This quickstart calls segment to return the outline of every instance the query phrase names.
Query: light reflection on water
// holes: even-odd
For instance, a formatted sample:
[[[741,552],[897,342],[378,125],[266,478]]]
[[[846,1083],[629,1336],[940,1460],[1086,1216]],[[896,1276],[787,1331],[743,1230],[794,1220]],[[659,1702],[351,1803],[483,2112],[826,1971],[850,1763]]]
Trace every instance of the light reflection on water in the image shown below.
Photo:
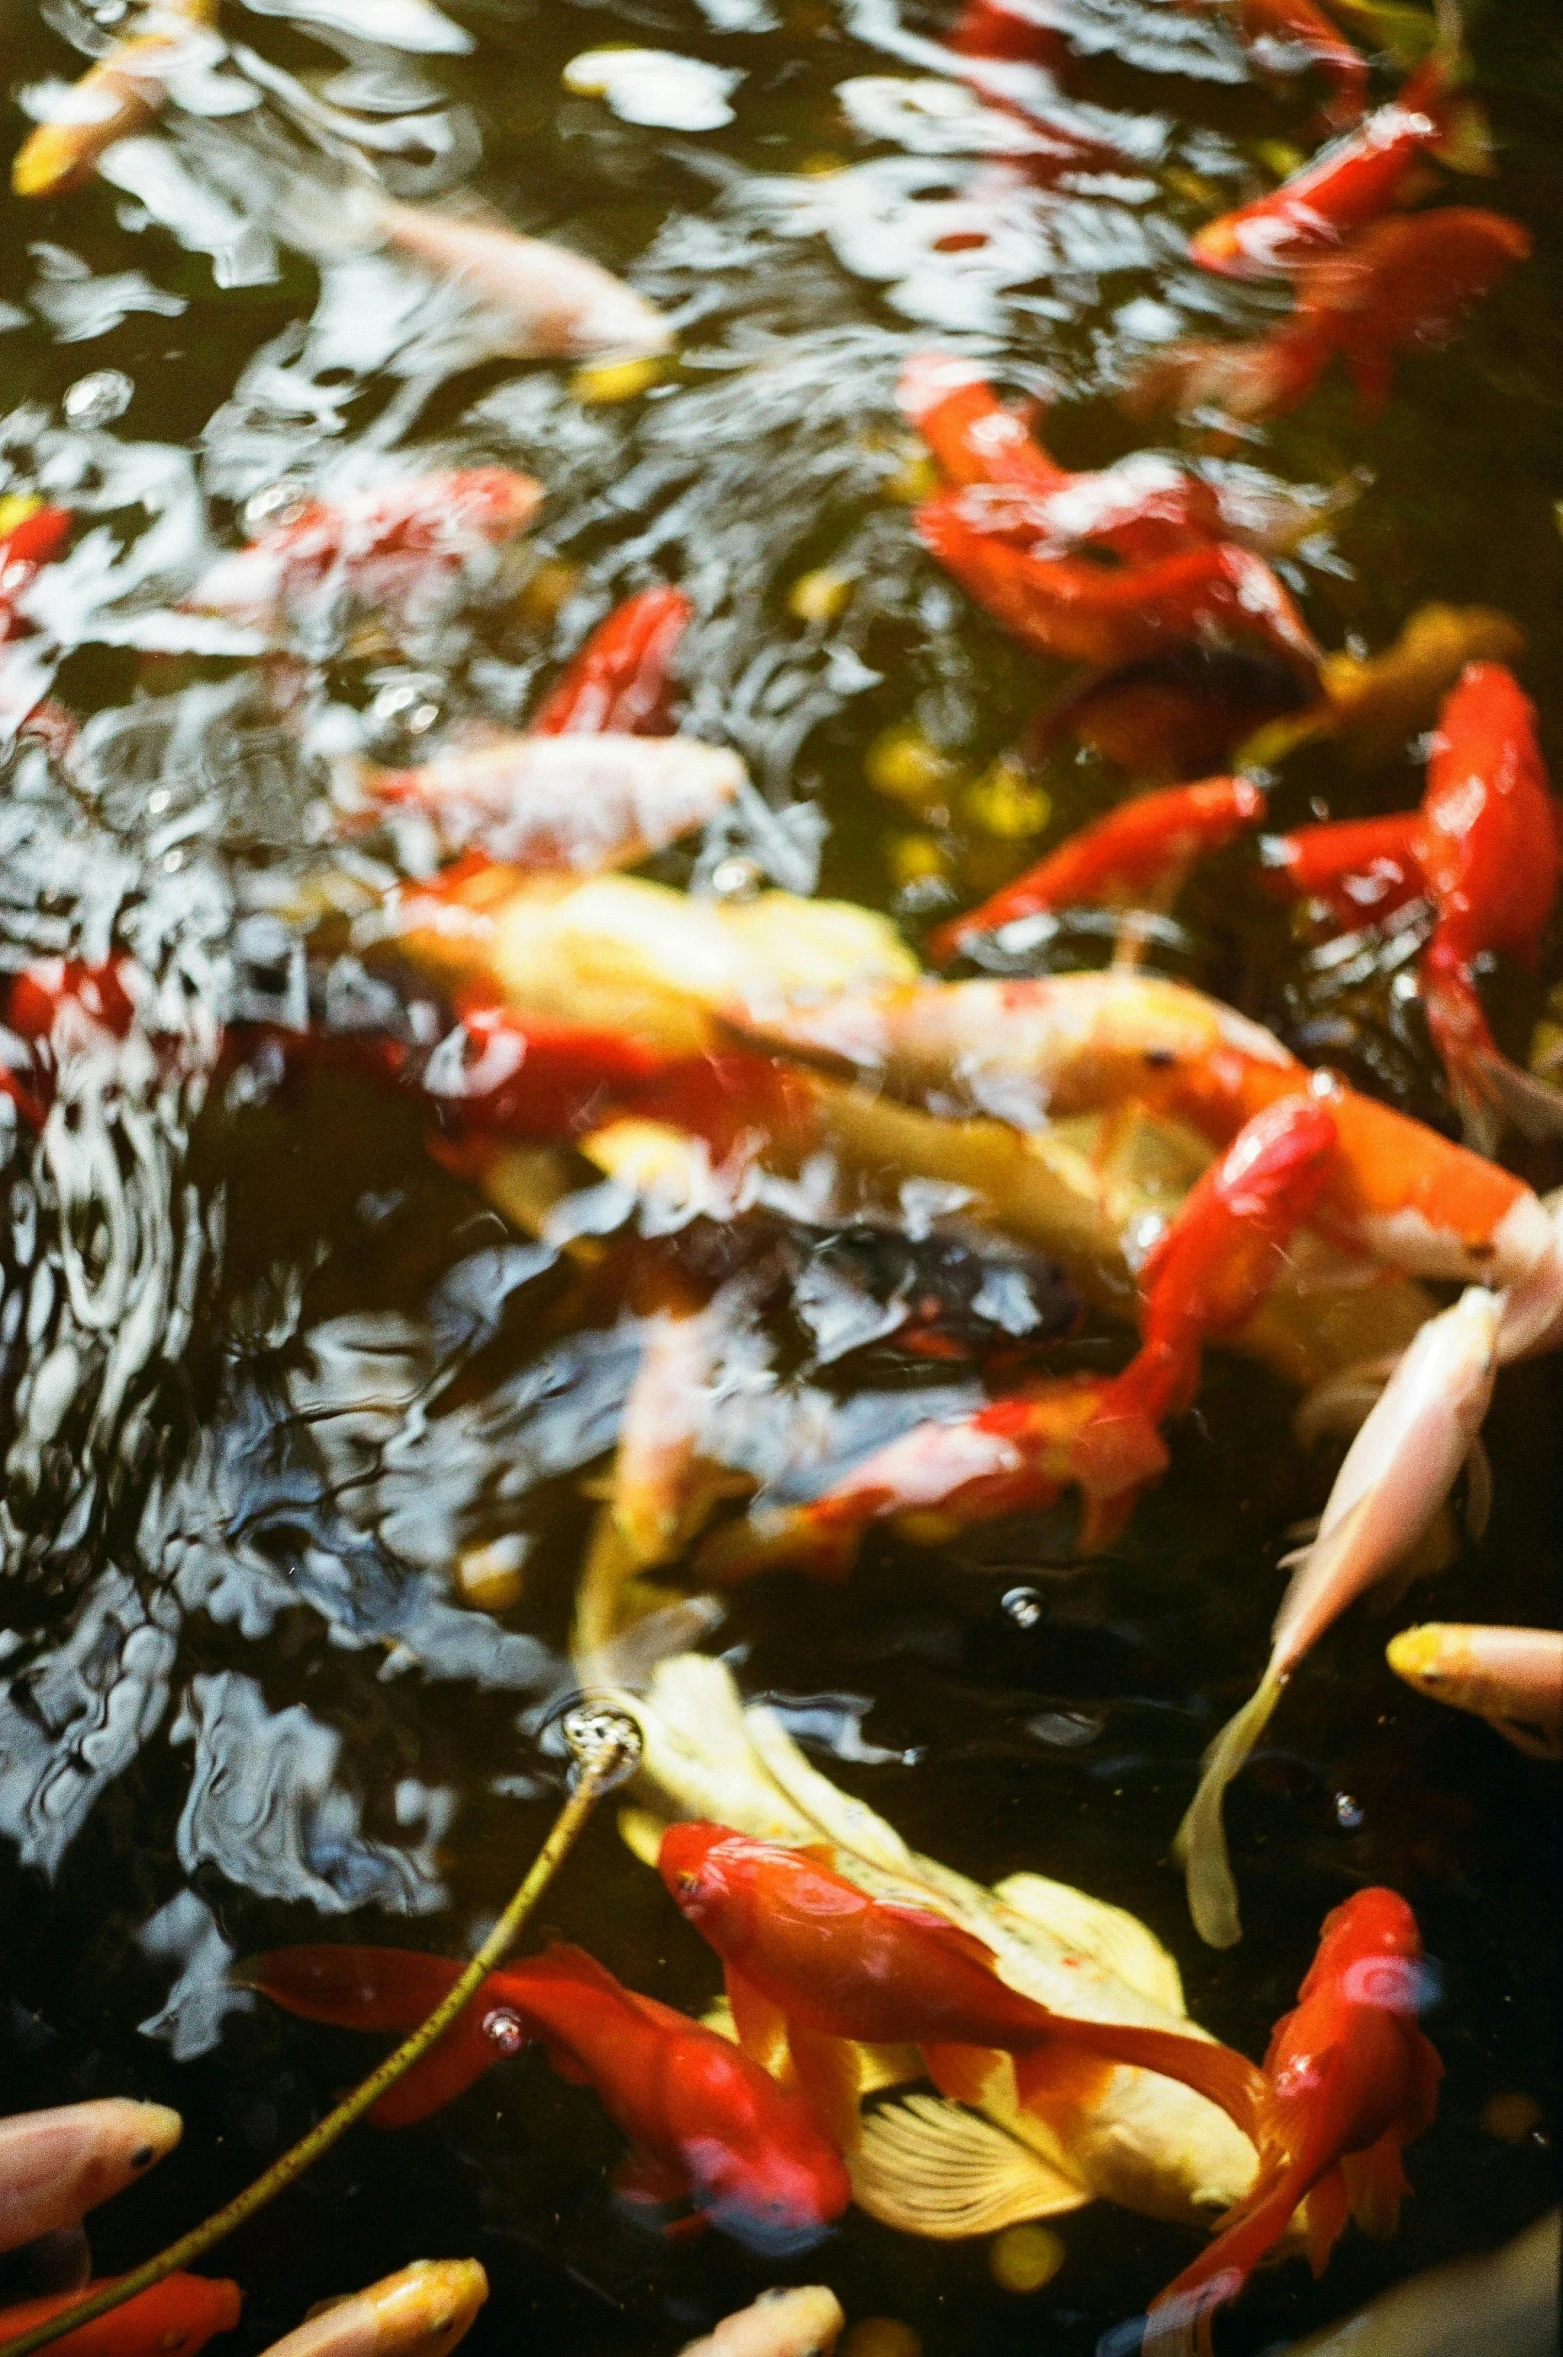
[[[588,1478],[614,1443],[641,1337],[626,1308],[572,1323],[565,1240],[521,1241],[428,1161],[408,1110],[301,1077],[282,1046],[306,1024],[414,1024],[385,973],[305,945],[297,890],[320,865],[328,759],[424,707],[430,736],[477,717],[518,724],[558,662],[627,590],[670,578],[696,602],[681,662],[687,730],[739,749],[755,783],[663,876],[702,884],[733,859],[789,888],[891,898],[884,834],[904,821],[862,787],[865,747],[910,716],[972,774],[1019,730],[1046,683],[936,575],[911,535],[895,379],[908,352],[950,341],[1058,411],[1058,442],[1081,465],[1133,446],[1101,396],[1178,333],[1255,332],[1273,298],[1201,277],[1182,252],[1191,222],[1248,184],[1258,138],[1306,138],[1306,102],[1254,92],[1225,19],[1148,0],[1053,0],[1056,68],[975,68],[940,45],[942,11],[901,0],[651,0],[439,12],[414,0],[253,0],[193,47],[161,126],[113,150],[101,183],[31,214],[8,199],[0,250],[0,491],[40,491],[79,517],[72,549],[25,593],[28,634],[0,648],[4,733],[52,691],[81,723],[68,749],[17,739],[0,802],[0,967],[122,956],[137,1017],[126,1039],[62,1022],[39,1136],[4,1101],[0,1828],[12,1854],[18,2100],[139,2085],[180,2102],[238,2184],[358,2061],[218,1986],[230,1957],[280,1936],[469,1940],[537,1839],[559,1774],[543,1735],[574,1682],[563,1651]],[[1344,2253],[1323,2293],[1261,2287],[1242,2347],[1292,2333],[1413,2265],[1510,2231],[1541,2205],[1545,2156],[1496,2150],[1473,2125],[1484,2091],[1535,2077],[1551,1926],[1528,1881],[1543,1790],[1473,1728],[1396,1729],[1369,1628],[1340,1644],[1250,1811],[1254,1931],[1236,1964],[1195,1953],[1163,1855],[1195,1756],[1269,1619],[1275,1531],[1319,1502],[1274,1385],[1219,1369],[1169,1488],[1105,1565],[1076,1565],[1062,1521],[974,1536],[948,1562],[878,1549],[850,1591],[740,1595],[723,1632],[746,1679],[920,1844],[983,1876],[1031,1865],[1142,1910],[1177,1949],[1203,2011],[1253,2052],[1290,1995],[1317,1916],[1351,1877],[1416,1881],[1447,1959],[1450,2098],[1400,2244]],[[528,2312],[542,2348],[664,2348],[755,2288],[748,2261],[649,2246],[607,2206],[611,2137],[531,2059],[490,2103],[322,2174],[316,2221],[254,2246],[250,2347],[321,2294],[426,2247],[482,2248],[500,2287],[488,2332]],[[1547,340],[1516,291],[1412,382],[1372,437],[1332,395],[1246,458],[1256,510],[1287,484],[1319,512],[1291,573],[1323,639],[1385,638],[1423,596],[1494,597],[1533,629],[1537,679],[1557,645]],[[970,1244],[949,1220],[911,1262],[867,1222],[828,1248],[798,1197],[753,1213],[711,1412],[721,1455],[784,1494],[970,1389],[893,1357],[908,1293]],[[492,460],[537,474],[548,496],[526,560],[377,634],[346,605],[311,613],[289,663],[259,664],[260,634],[180,603],[270,502]],[[351,196],[367,165],[404,199],[475,186],[510,220],[623,268],[677,328],[681,366],[639,402],[586,404],[561,369],[518,367],[469,295],[366,246]],[[1004,2305],[975,2254],[909,2246],[856,2221],[831,2255],[856,2309],[910,2315],[930,2350],[1078,2350],[1183,2260],[1173,2232],[1100,2210],[1073,2222],[1056,2306]],[[1426,1056],[1387,980],[1401,953],[1310,963],[1273,915],[1209,897],[1162,942],[1170,960],[1426,1110]],[[615,1969],[698,2011],[715,1981],[603,1824],[557,1907]],[[1520,1618],[1544,1599],[1554,1548],[1546,1370],[1516,1380],[1496,1433],[1501,1509],[1477,1572]],[[662,129],[559,86],[569,57],[627,39],[728,68],[732,125]],[[5,28],[11,84],[43,86],[107,44],[92,11],[55,0]],[[1039,1272],[991,1249],[975,1274],[987,1325],[1011,1338],[1066,1322]],[[1562,192],[1535,112],[1509,92],[1505,195],[1539,223]],[[452,1561],[498,1536],[513,1541],[520,1600],[493,1618],[452,1590]],[[1321,763],[1306,779],[1343,813],[1407,799],[1399,772],[1347,788]],[[206,2187],[198,2168],[143,2190],[141,2219],[184,2225]],[[1058,810],[1086,816],[1114,786],[1086,760],[1052,778]],[[790,614],[791,584],[826,565],[847,585],[827,621]],[[1102,954],[1088,925],[1017,952],[1032,969]],[[421,860],[411,834],[353,853],[369,881]],[[119,370],[122,406],[64,401],[72,383]],[[572,568],[554,612],[525,606],[528,577]],[[1362,463],[1376,478],[1349,515],[1328,497]]]

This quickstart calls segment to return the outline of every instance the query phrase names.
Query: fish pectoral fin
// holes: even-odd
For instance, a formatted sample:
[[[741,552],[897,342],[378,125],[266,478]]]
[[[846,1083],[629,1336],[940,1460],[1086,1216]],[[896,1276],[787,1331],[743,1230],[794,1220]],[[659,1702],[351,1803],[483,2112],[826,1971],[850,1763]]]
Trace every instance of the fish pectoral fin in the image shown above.
[[[783,2065],[787,2044],[787,2021],[781,2009],[728,1963],[724,1967],[724,1981],[736,2040],[746,2054],[775,2076]]]
[[[1316,2280],[1322,2276],[1336,2243],[1344,2229],[1351,2211],[1346,2179],[1341,2166],[1328,2171],[1310,2191],[1305,2208],[1306,2248],[1311,2271]]]
[[[1343,2184],[1343,2212],[1347,2205],[1359,2228],[1372,2239],[1385,2240],[1393,2235],[1398,2227],[1401,2202],[1412,2190],[1402,2166],[1402,2132],[1397,2128],[1388,2131],[1364,2152],[1343,2156],[1339,2169]],[[1313,2232],[1310,2218],[1310,2256]]]
[[[927,2074],[941,2095],[952,2101],[975,2108],[983,2107],[996,2076],[1004,2074],[998,2100],[1008,2101],[1016,2085],[1009,2056],[995,2049],[951,2042],[923,2046],[922,2052]]]
[[[632,2147],[614,2167],[610,2174],[610,2184],[615,2195],[623,2201],[643,2206],[663,2207],[689,2198],[690,2188],[687,2176],[674,2165],[639,2147]]]
[[[1066,2146],[1081,2111],[1095,2106],[1115,2063],[1060,2039],[1046,2040],[1030,2053],[1015,2058],[1014,2073],[1019,2108],[1044,2122]]]
[[[1500,1715],[1488,1717],[1487,1722],[1493,1730],[1515,1747],[1530,1756],[1553,1762],[1563,1758],[1563,1740],[1557,1730]]]
[[[855,2199],[869,2215],[893,2228],[933,2239],[958,2239],[991,2233],[1024,2220],[1056,2216],[1086,2205],[1091,2196],[1081,2183],[984,2118],[935,2096],[915,2094],[871,2114],[864,2122],[859,2147],[849,2160]]]
[[[798,2088],[810,2104],[830,2138],[844,2154],[852,2153],[860,2139],[858,2049],[850,2041],[809,2030],[794,2022],[787,2026],[787,2047]]]
[[[1183,2017],[1187,2009],[1177,1962],[1146,1925],[1127,1911],[1035,1873],[1016,1873],[994,1887],[995,1897],[1069,1946],[1079,1950],[1132,1989],[1173,2014]]]

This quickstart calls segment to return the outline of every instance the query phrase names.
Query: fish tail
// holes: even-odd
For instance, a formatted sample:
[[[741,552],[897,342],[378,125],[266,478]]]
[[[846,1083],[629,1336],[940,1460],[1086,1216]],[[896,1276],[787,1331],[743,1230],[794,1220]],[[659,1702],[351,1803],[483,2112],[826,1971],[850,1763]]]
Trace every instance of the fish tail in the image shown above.
[[[1255,2065],[1238,2051],[1213,2041],[1138,2025],[1060,2020],[1055,2031],[1073,2045],[1104,2060],[1148,2070],[1184,2084],[1218,2106],[1244,2134],[1257,2141],[1259,2109],[1265,2093],[1265,2080]],[[1023,2063],[1017,2065],[1017,2083],[1024,2097],[1028,2074]]]
[[[1174,1855],[1185,1869],[1190,1912],[1200,1937],[1219,1949],[1234,1946],[1241,1936],[1236,1890],[1223,1827],[1222,1806],[1227,1786],[1240,1771],[1269,1723],[1284,1687],[1285,1677],[1271,1668],[1252,1697],[1220,1732],[1205,1755],[1200,1783],[1174,1838]]]
[[[1261,2259],[1281,2240],[1298,2206],[1311,2190],[1311,2172],[1300,2164],[1278,2160],[1272,2169],[1262,2171],[1253,2193],[1229,2215],[1229,2221],[1209,2245],[1152,2303],[1151,2315],[1182,2302],[1201,2307],[1211,2304],[1210,2294],[1225,2300],[1239,2292]],[[1196,2302],[1190,2296],[1203,2293],[1207,2299]]]
[[[1422,990],[1428,1028],[1443,1062],[1468,1146],[1490,1157],[1496,1152],[1504,1123],[1509,1123],[1535,1141],[1563,1135],[1563,1095],[1506,1058],[1493,1038],[1477,992],[1465,970],[1451,963],[1439,965],[1436,940],[1424,963]]]

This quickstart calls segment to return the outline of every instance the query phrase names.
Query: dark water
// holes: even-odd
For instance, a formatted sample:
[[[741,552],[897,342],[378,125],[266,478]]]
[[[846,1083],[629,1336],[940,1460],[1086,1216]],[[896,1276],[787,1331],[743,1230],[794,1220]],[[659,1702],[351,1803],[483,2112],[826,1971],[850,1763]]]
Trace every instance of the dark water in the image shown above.
[[[963,803],[909,814],[864,785],[865,753],[884,729],[914,722],[968,779],[1016,736],[1044,682],[920,554],[899,483],[912,452],[892,400],[901,356],[934,340],[974,349],[1008,390],[1046,396],[1057,455],[1085,466],[1134,446],[1110,395],[1147,341],[1268,313],[1187,264],[1183,234],[1253,176],[1258,141],[1311,142],[1310,96],[1254,86],[1225,27],[1155,0],[1059,0],[1070,118],[1124,152],[1059,184],[974,196],[975,141],[864,81],[937,72],[941,9],[912,0],[687,0],[457,5],[469,51],[416,56],[274,12],[226,8],[220,82],[74,196],[0,211],[0,490],[44,488],[85,522],[51,608],[56,692],[85,725],[70,781],[34,746],[12,758],[0,811],[0,964],[128,949],[157,986],[158,1049],[82,1077],[44,1142],[10,1124],[3,1239],[0,1788],[0,2083],[5,2109],[133,2089],[184,2111],[183,2150],[93,2228],[100,2268],[128,2265],[252,2176],[364,2065],[365,2048],[223,1993],[227,1956],[314,1936],[464,1948],[510,1890],[556,1806],[558,1764],[538,1737],[572,1683],[562,1650],[587,1510],[578,1482],[610,1449],[633,1353],[613,1318],[573,1330],[566,1272],[427,1158],[416,1114],[358,1082],[289,1079],[263,1047],[223,1059],[225,1026],[299,1020],[311,997],[384,987],[306,948],[296,909],[319,779],[239,661],[161,640],[149,622],[236,533],[243,503],[359,447],[522,465],[548,486],[538,551],[577,569],[552,622],[523,606],[464,617],[426,648],[317,651],[321,703],[391,709],[514,718],[617,595],[662,578],[691,591],[686,728],[741,749],[766,797],[701,850],[897,910],[917,940],[937,869],[968,899],[1021,862]],[[1323,1644],[1229,1811],[1249,1933],[1228,1957],[1199,1948],[1166,1852],[1203,1744],[1261,1660],[1286,1526],[1322,1503],[1332,1460],[1298,1451],[1282,1386],[1218,1356],[1165,1481],[1106,1560],[1070,1569],[1066,1522],[992,1532],[950,1557],[876,1541],[840,1591],[773,1578],[738,1595],[725,1634],[746,1690],[782,1698],[817,1757],[920,1846],[984,1880],[1030,1866],[1135,1909],[1176,1951],[1197,2018],[1253,2053],[1291,1997],[1324,1909],[1367,1878],[1405,1890],[1440,1963],[1445,2096],[1394,2243],[1348,2237],[1319,2288],[1295,2264],[1261,2279],[1224,2337],[1233,2352],[1284,2342],[1431,2260],[1507,2238],[1553,2198],[1556,1774],[1396,1685],[1381,1661],[1390,1623],[1359,1610]],[[1288,571],[1323,642],[1383,645],[1426,598],[1499,603],[1522,623],[1557,762],[1563,557],[1553,513],[1563,412],[1563,48],[1544,0],[1472,13],[1472,45],[1501,150],[1493,200],[1536,230],[1538,256],[1367,425],[1334,380],[1244,461],[1320,492],[1363,468],[1369,486]],[[473,2350],[666,2351],[776,2276],[725,2241],[664,2245],[615,2209],[605,2181],[620,2144],[593,2101],[530,2055],[418,2132],[355,2136],[221,2254],[248,2294],[240,2343],[257,2350],[317,2299],[420,2255],[476,2253],[495,2287]],[[380,265],[311,262],[267,232],[279,143],[300,157],[299,99],[360,106],[371,75],[386,179],[406,195],[471,182],[518,227],[571,240],[629,275],[676,320],[683,364],[646,400],[583,406],[563,370],[475,360],[435,298],[409,307]],[[1101,2205],[1062,2221],[1066,2267],[1031,2300],[995,2290],[983,2247],[918,2244],[853,2215],[797,2277],[825,2273],[853,2316],[899,2316],[942,2353],[1089,2350],[1187,2260],[1190,2236]],[[1373,966],[1345,985],[1315,965],[1234,856],[1187,895],[1168,964],[1445,1121],[1418,1019]],[[1555,1618],[1559,1519],[1557,1367],[1506,1374],[1489,1430],[1498,1498],[1488,1534],[1417,1600],[1416,1617]],[[545,1903],[545,1921],[657,1996],[699,2010],[716,1973],[603,1813]],[[732,122],[701,132],[636,127],[560,84],[581,49],[628,39],[730,68]],[[10,88],[76,73],[102,35],[77,0],[7,1],[0,27]],[[1354,775],[1320,753],[1287,764],[1275,820],[1399,807],[1418,790],[1409,765]],[[494,1622],[452,1596],[457,1550],[514,1532],[527,1539],[522,1600]],[[1106,808],[1125,783],[1105,762],[1069,756],[1046,779],[1061,820]],[[794,621],[787,588],[826,562],[854,581],[830,624]],[[1496,994],[1507,1042],[1521,1051],[1559,957]],[[885,1349],[816,1372],[841,1395],[919,1378]],[[1532,2094],[1548,2124],[1512,2148],[1479,2125],[1490,2096]],[[69,424],[66,390],[105,370],[126,381],[98,394],[101,424]],[[1055,965],[1101,954],[1065,935]]]

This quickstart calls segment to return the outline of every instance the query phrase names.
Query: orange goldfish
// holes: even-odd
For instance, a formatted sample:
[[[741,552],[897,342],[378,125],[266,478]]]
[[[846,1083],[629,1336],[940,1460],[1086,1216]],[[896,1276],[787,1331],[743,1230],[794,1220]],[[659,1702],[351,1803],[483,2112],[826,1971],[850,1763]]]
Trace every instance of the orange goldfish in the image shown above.
[[[917,2046],[938,2089],[955,2100],[975,2102],[1004,2056],[1012,2059],[1019,2102],[1043,2107],[1059,2080],[1102,2063],[1125,2063],[1161,2072],[1203,2093],[1241,2122],[1249,2117],[1259,2090],[1257,2074],[1243,2056],[1203,2038],[1128,2024],[1064,2017],[1000,1979],[993,1950],[943,1917],[905,1904],[877,1900],[836,1872],[821,1851],[798,1851],[704,1822],[670,1825],[662,1838],[658,1869],[678,1906],[720,1956],[738,2038],[749,2054],[771,2057],[784,2043],[797,2077],[846,2148],[857,2141],[857,2063],[851,2044]]]
[[[475,2082],[491,2065],[535,2039],[562,2076],[591,2086],[634,2147],[616,2182],[624,2199],[657,2205],[688,2198],[703,2217],[755,2247],[781,2253],[811,2245],[847,2204],[851,2191],[842,2162],[804,2098],[784,2089],[731,2043],[661,2003],[625,1988],[586,1952],[558,1943],[493,1975],[433,2049],[382,2100],[372,2116],[385,2128],[420,2121]],[[305,2018],[364,2029],[408,2031],[425,2018],[459,1975],[460,1965],[430,1955],[386,1949],[305,1946],[273,1951],[247,1969],[246,1982]]]
[[[215,2335],[234,2330],[239,2321],[242,2294],[235,2282],[176,2272],[93,2321],[63,2335],[51,2345],[64,2357],[193,2357]],[[0,2345],[48,2321],[106,2287],[100,2279],[71,2292],[54,2294],[0,2311]]]
[[[1279,2242],[1300,2203],[1307,2199],[1308,2254],[1315,2273],[1320,2274],[1350,2214],[1370,2234],[1384,2238],[1396,2230],[1401,2199],[1408,2191],[1401,2150],[1434,2119],[1442,2064],[1415,2019],[1427,1991],[1419,1930],[1409,1905],[1389,1889],[1369,1888],[1355,1894],[1326,1918],[1314,1962],[1299,1992],[1299,2006],[1278,2023],[1268,2050],[1253,2125],[1262,2158],[1254,2187],[1229,2214],[1215,2240],[1155,2301],[1150,2315],[1199,2312],[1236,2294],[1260,2259]]]

